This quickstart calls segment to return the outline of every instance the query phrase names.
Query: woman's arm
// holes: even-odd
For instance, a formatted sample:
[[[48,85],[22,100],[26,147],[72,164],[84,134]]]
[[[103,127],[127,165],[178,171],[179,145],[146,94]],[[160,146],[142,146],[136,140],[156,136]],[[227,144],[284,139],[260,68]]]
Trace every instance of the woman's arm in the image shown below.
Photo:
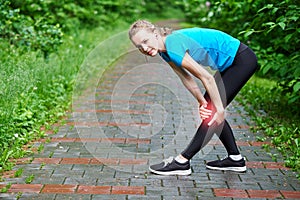
[[[213,104],[216,110],[212,119],[208,124],[209,126],[213,124],[215,121],[217,124],[221,124],[224,121],[225,117],[225,113],[223,105],[221,99],[214,77],[206,70],[199,64],[186,52],[182,62],[182,67],[188,71],[193,75],[201,80],[205,88],[208,93]]]
[[[197,100],[201,106],[203,105],[207,105],[207,102],[203,96],[200,90],[200,89],[195,81],[190,75],[190,74],[185,71],[185,70],[178,67],[172,62],[167,63],[171,66],[174,71],[179,77],[184,85]]]

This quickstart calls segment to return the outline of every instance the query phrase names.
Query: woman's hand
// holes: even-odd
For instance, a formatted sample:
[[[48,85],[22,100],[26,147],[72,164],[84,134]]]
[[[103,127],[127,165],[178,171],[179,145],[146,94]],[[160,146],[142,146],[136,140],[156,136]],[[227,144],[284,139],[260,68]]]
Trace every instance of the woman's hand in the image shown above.
[[[202,104],[201,106],[201,103],[199,109],[200,117],[203,121],[204,120],[210,117],[211,117],[212,113],[212,111],[208,109],[205,108],[207,108],[207,104]]]
[[[225,119],[225,113],[224,109],[219,111],[218,111],[215,113],[214,114],[213,118],[211,120],[208,124],[208,126],[210,126],[215,123],[217,123],[217,125],[220,125]]]

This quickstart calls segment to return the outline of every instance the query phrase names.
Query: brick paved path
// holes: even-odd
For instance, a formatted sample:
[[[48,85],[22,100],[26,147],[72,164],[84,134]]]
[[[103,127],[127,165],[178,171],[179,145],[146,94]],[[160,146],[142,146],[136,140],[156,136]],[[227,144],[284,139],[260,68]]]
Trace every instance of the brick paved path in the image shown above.
[[[81,99],[73,103],[73,112],[67,119],[65,124],[58,124],[52,128],[59,131],[48,131],[49,138],[35,142],[34,147],[45,146],[41,152],[37,152],[31,157],[17,160],[17,164],[11,172],[6,173],[0,189],[11,183],[10,187],[6,193],[0,193],[1,199],[106,199],[202,199],[240,199],[244,198],[259,199],[270,199],[279,198],[300,199],[300,185],[293,172],[289,169],[284,167],[280,155],[276,161],[261,147],[269,142],[256,142],[256,137],[260,135],[249,130],[251,123],[243,109],[237,102],[233,102],[227,110],[228,119],[232,126],[241,152],[246,157],[248,170],[244,173],[213,171],[205,169],[205,162],[226,156],[225,150],[216,137],[192,159],[191,163],[193,172],[191,176],[161,176],[150,174],[148,170],[148,166],[171,156],[175,156],[183,150],[193,136],[200,122],[197,112],[197,103],[182,85],[174,73],[158,58],[152,58],[145,62],[145,58],[136,51],[131,51],[123,57],[102,75],[96,90],[90,93],[86,93]],[[21,177],[15,177],[15,172],[19,169],[23,170]],[[270,153],[277,153],[271,146]]]

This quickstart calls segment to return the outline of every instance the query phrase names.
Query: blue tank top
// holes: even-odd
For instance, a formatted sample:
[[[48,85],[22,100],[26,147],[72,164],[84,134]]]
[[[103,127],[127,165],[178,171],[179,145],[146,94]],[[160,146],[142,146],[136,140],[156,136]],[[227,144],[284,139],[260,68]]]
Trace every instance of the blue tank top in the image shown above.
[[[166,37],[165,44],[166,48],[166,52],[161,52],[160,55],[166,62],[172,62],[180,67],[182,63],[183,58],[186,52],[197,62],[202,65],[211,67],[213,70],[217,70],[222,71],[232,65],[234,59],[240,44],[239,40],[223,32],[216,30],[212,29],[200,28],[188,28],[174,31]]]

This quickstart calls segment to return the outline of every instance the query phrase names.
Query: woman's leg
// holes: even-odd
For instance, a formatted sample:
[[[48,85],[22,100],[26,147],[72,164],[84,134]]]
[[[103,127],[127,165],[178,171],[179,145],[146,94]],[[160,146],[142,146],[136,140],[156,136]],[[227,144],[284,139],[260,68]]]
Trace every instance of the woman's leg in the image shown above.
[[[231,102],[243,86],[245,84],[258,68],[256,56],[250,48],[246,48],[245,45],[241,44],[239,51],[231,67],[227,69],[219,75],[218,73],[215,78],[224,106],[225,107]],[[222,124],[218,126],[214,126],[208,127],[207,123],[209,122],[211,118],[207,118],[209,119],[204,120],[198,129],[194,137],[186,149],[181,154],[184,158],[190,159],[202,148],[209,142],[215,132],[217,134],[225,147],[229,155],[238,155],[239,153],[235,140],[233,133],[227,121]],[[205,97],[209,103],[212,110],[211,100],[206,92]]]
[[[190,159],[204,147],[210,141],[214,134],[215,133],[217,134],[225,147],[229,155],[238,155],[239,153],[232,130],[226,119],[221,125],[217,126],[214,123],[212,126],[208,126],[209,121],[211,120],[213,115],[211,117],[204,120],[202,122],[195,135],[188,146],[181,154],[184,158],[189,159]],[[207,93],[204,95],[208,103],[208,108],[213,110],[212,105]]]

